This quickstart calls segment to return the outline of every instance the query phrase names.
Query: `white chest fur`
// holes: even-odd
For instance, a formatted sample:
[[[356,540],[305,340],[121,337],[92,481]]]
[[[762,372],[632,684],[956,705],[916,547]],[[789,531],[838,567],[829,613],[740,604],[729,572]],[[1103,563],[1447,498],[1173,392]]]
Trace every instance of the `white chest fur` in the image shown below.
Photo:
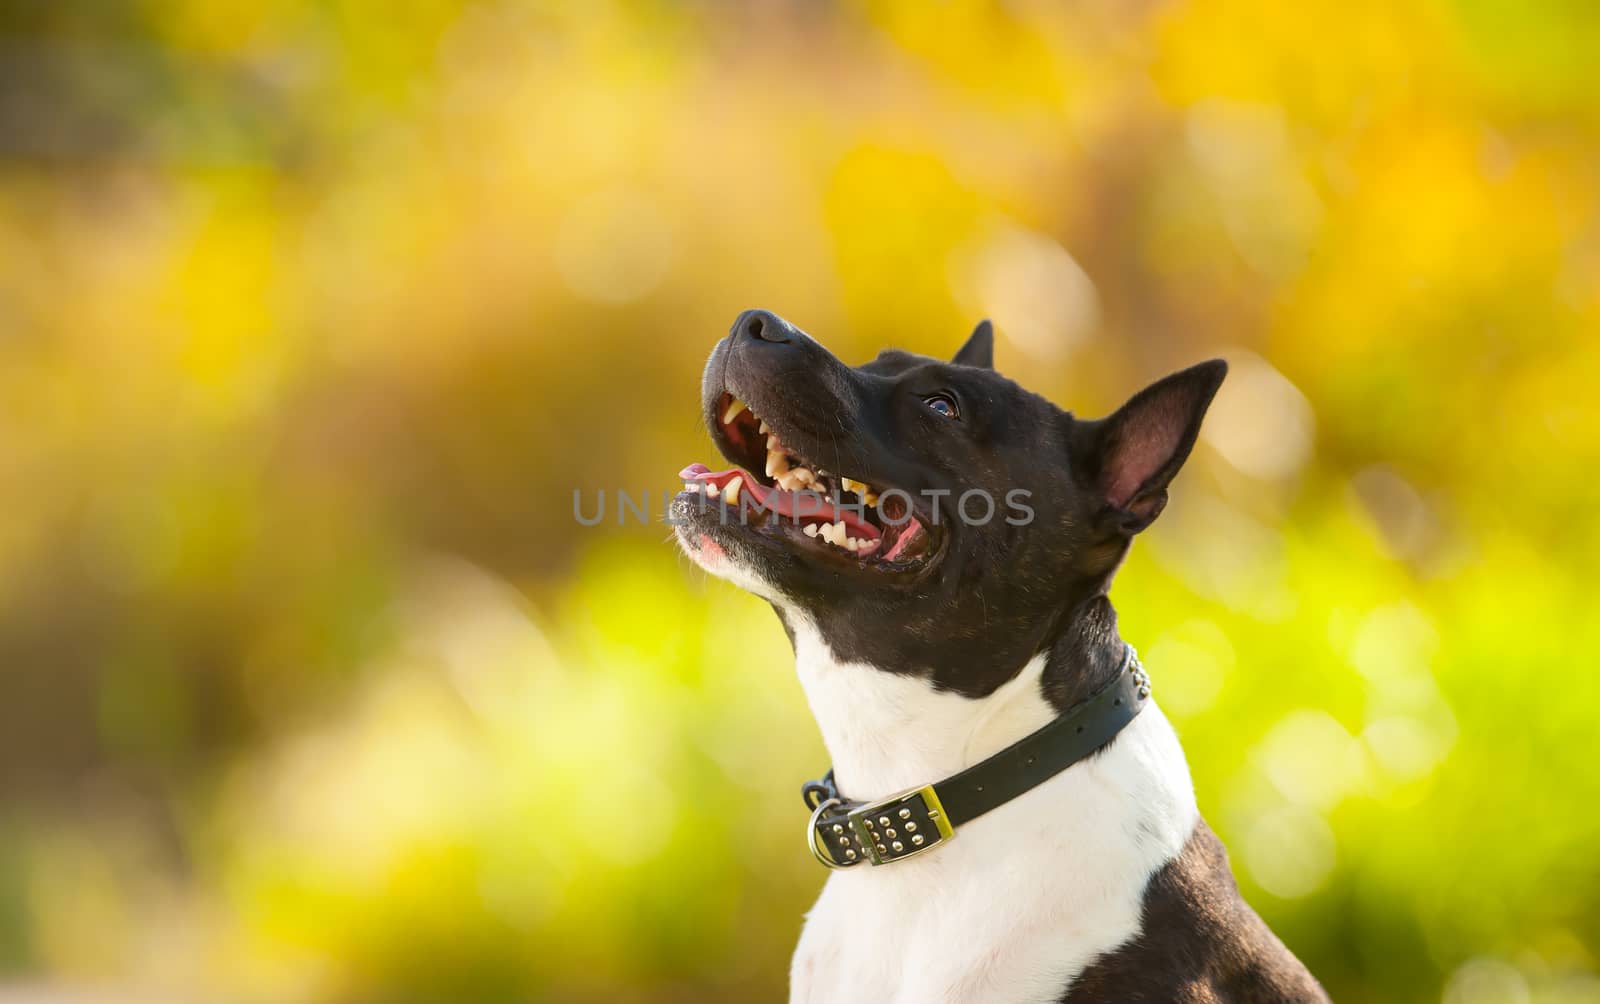
[[[960,828],[953,839],[923,856],[879,867],[862,866],[832,874],[808,918],[791,969],[791,1001],[812,1004],[959,1002],[1055,1002],[1089,962],[1139,933],[1143,891],[1151,875],[1179,853],[1199,817],[1178,738],[1152,701],[1104,755],[1075,765],[1039,787]],[[831,756],[840,789],[853,799],[873,799],[947,776],[990,755],[1053,719],[1055,713],[1039,691],[1042,656],[992,695],[979,701],[935,691],[925,682],[835,660],[813,629],[798,621],[795,627],[798,672]]]

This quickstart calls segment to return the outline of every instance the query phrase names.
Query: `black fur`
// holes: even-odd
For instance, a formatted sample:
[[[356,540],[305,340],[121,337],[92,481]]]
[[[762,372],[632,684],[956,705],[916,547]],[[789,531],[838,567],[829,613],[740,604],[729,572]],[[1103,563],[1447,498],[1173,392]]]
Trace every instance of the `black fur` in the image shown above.
[[[1326,1004],[1328,997],[1319,984],[1239,895],[1223,845],[1201,819],[1180,855],[1152,877],[1144,896],[1142,935],[1090,964],[1061,999],[1062,1004],[1125,1002],[1134,1004]]]
[[[696,512],[687,500],[674,513],[776,583],[812,616],[835,655],[892,672],[926,672],[935,687],[974,697],[987,695],[1015,675],[1035,654],[1055,650],[1088,602],[1103,595],[1134,534],[1158,515],[1168,485],[1193,445],[1203,415],[1227,368],[1220,360],[1200,364],[1148,387],[1107,420],[1082,421],[992,370],[992,327],[981,323],[951,363],[892,349],[853,369],[783,319],[762,310],[743,314],[710,356],[703,382],[704,411],[713,435],[728,453],[716,414],[723,393],[734,393],[781,431],[785,443],[825,469],[913,493],[925,522],[935,516],[924,492],[941,492],[938,557],[913,577],[891,576]],[[950,515],[962,493],[981,488],[995,503],[997,516],[980,526]],[[933,394],[949,395],[960,407],[958,421],[937,414],[924,403]],[[1008,494],[1020,490],[1033,517],[1023,525],[1011,525]],[[1050,692],[1063,708],[1088,692],[1063,683]],[[1115,494],[1124,483],[1137,486],[1131,493]],[[973,499],[971,512],[983,513],[981,500]]]
[[[993,329],[991,321],[985,319],[978,324],[968,340],[952,359],[953,364],[986,369],[993,369]]]
[[[1048,655],[1041,682],[1046,699],[1060,712],[1072,707],[1110,680],[1122,665],[1123,651],[1107,589],[1134,536],[1161,514],[1171,483],[1196,441],[1202,418],[1227,369],[1219,359],[1200,364],[1153,383],[1104,420],[1082,421],[993,371],[993,327],[982,321],[950,363],[891,349],[862,366],[850,368],[792,325],[765,310],[743,313],[710,356],[702,385],[706,420],[723,451],[733,456],[716,414],[725,393],[735,394],[780,431],[784,443],[818,466],[874,484],[915,492],[985,490],[998,500],[1023,489],[1034,518],[1019,526],[1000,518],[973,527],[953,518],[940,524],[936,557],[914,574],[887,573],[756,528],[725,523],[680,494],[673,506],[686,547],[710,540],[778,586],[815,624],[835,656],[894,673],[925,673],[933,686],[974,698],[992,693],[1038,653]],[[1181,854],[1152,878],[1145,892],[1142,935],[1092,963],[1060,1000],[1064,1002],[1326,1002],[1320,986],[1239,896],[1220,843],[1201,821]],[[941,394],[958,406],[959,420],[936,413],[925,402]],[[792,644],[794,626],[778,611]]]

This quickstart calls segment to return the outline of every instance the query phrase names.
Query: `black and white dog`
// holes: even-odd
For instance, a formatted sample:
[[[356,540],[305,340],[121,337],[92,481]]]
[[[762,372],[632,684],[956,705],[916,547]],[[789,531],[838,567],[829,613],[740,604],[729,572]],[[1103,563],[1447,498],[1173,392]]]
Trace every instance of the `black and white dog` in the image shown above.
[[[1107,588],[1133,537],[1158,516],[1227,367],[1208,361],[1153,383],[1104,420],[1080,420],[992,371],[992,333],[985,321],[950,363],[895,350],[853,369],[772,312],[746,311],[712,353],[703,377],[704,416],[719,450],[739,468],[718,472],[692,464],[671,507],[680,543],[699,565],[771,602],[791,639],[802,684],[834,764],[831,776],[812,787],[812,853],[835,871],[808,917],[791,969],[791,1002],[851,1002],[1326,1001],[1323,989],[1239,896],[1222,846],[1199,815],[1183,752],[1131,650],[1119,638]]]

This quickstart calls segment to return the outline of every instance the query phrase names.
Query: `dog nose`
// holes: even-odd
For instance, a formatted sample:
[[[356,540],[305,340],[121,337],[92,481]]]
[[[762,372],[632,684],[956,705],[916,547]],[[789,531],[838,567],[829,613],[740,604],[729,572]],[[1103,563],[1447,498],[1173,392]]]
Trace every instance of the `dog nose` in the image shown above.
[[[789,323],[768,310],[748,310],[739,315],[732,328],[732,334],[736,339],[741,337],[753,340],[774,343],[787,343],[792,340],[793,330]]]

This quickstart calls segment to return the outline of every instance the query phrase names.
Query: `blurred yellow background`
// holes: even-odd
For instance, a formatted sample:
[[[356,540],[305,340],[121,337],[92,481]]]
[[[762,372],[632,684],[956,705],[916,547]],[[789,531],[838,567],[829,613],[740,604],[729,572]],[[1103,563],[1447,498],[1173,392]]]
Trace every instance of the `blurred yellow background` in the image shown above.
[[[741,308],[774,308],[855,363],[888,344],[947,355],[983,315],[999,326],[998,368],[1082,414],[1101,414],[1162,373],[1218,353],[1234,366],[1166,516],[1138,544],[1113,596],[1189,752],[1203,811],[1229,845],[1244,892],[1341,1001],[1548,1004],[1600,1001],[1599,614],[1590,580],[1600,552],[1600,73],[1600,10],[1582,0],[1370,2],[649,3],[66,0],[5,6],[0,25],[0,978],[30,1000],[341,1002],[741,1002],[780,999],[801,917],[825,877],[804,851],[798,784],[827,766],[777,623],[765,605],[691,569],[660,524],[577,525],[572,490],[669,491],[682,464],[715,458],[696,415],[702,360]]]

